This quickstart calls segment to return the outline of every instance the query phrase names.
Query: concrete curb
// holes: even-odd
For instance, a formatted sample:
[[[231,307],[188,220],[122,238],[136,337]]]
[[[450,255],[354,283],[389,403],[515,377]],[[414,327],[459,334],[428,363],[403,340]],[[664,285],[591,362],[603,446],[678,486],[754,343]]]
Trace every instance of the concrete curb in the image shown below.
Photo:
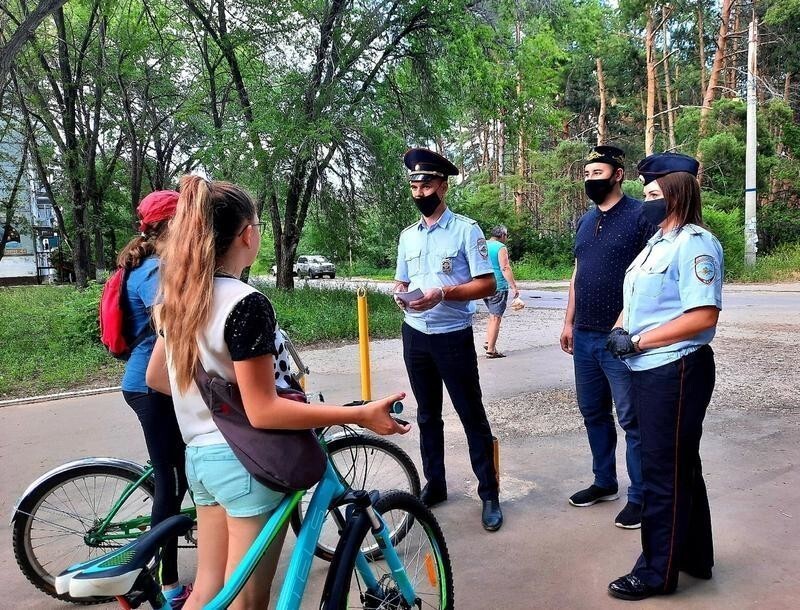
[[[0,408],[8,406],[22,405],[27,403],[42,402],[61,399],[70,398],[115,392],[121,390],[121,386],[111,386],[113,387],[95,388],[57,393],[53,394],[27,397],[14,399],[0,400]]]

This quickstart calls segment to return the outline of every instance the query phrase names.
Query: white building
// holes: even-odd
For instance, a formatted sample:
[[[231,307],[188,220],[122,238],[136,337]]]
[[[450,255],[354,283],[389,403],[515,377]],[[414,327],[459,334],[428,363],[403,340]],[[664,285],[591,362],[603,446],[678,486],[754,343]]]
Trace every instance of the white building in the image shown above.
[[[58,246],[59,241],[52,205],[48,197],[37,188],[37,182],[30,167],[26,167],[18,188],[12,216],[11,229],[0,264],[0,285],[40,283],[54,277],[49,250]],[[6,209],[23,153],[22,137],[9,129],[3,129],[0,144],[0,238],[5,224]]]

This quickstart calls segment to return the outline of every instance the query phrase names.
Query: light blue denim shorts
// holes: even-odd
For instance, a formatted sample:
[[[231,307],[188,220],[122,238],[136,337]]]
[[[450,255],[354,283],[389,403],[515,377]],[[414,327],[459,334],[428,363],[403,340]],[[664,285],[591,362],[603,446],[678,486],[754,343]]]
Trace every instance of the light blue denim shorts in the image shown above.
[[[231,517],[248,517],[270,513],[274,510],[283,498],[284,494],[270,489],[257,481],[247,471],[226,443],[202,446],[186,446],[186,476],[195,504],[202,506],[221,505]]]

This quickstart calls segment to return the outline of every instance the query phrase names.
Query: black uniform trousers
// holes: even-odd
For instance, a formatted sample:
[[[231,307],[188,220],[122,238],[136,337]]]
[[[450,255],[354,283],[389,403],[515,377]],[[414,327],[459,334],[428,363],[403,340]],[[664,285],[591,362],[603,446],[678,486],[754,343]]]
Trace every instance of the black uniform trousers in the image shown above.
[[[494,462],[492,432],[483,406],[472,327],[457,331],[439,334],[425,334],[403,323],[402,332],[404,359],[413,393],[418,406],[417,418],[420,434],[420,446],[424,475],[430,486],[446,489],[444,453],[444,427],[442,417],[443,381],[465,430],[472,468],[478,480],[478,494],[482,500],[498,499],[498,487]]]
[[[643,551],[632,572],[648,585],[670,594],[676,589],[680,569],[695,574],[710,573],[713,563],[713,548],[710,512],[699,452],[703,420],[715,385],[715,368],[713,350],[707,345],[678,360],[650,370],[633,372],[632,379],[635,406],[640,428],[643,482],[644,489],[641,534]]]

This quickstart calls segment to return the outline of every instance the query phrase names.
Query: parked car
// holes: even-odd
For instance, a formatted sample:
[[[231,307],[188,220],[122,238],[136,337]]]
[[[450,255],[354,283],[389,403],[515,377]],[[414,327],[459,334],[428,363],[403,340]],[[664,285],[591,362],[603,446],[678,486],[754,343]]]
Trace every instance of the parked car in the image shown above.
[[[326,257],[318,255],[305,255],[298,257],[297,261],[293,266],[293,276],[313,278],[320,278],[326,275],[333,279],[336,275],[336,269],[335,264],[328,260]],[[271,266],[271,272],[273,276],[277,276],[277,265]]]
[[[298,257],[295,267],[295,271],[298,277],[303,277],[316,278],[326,276],[330,277],[331,279],[335,278],[336,272],[335,264],[323,256],[317,255],[306,255]]]

